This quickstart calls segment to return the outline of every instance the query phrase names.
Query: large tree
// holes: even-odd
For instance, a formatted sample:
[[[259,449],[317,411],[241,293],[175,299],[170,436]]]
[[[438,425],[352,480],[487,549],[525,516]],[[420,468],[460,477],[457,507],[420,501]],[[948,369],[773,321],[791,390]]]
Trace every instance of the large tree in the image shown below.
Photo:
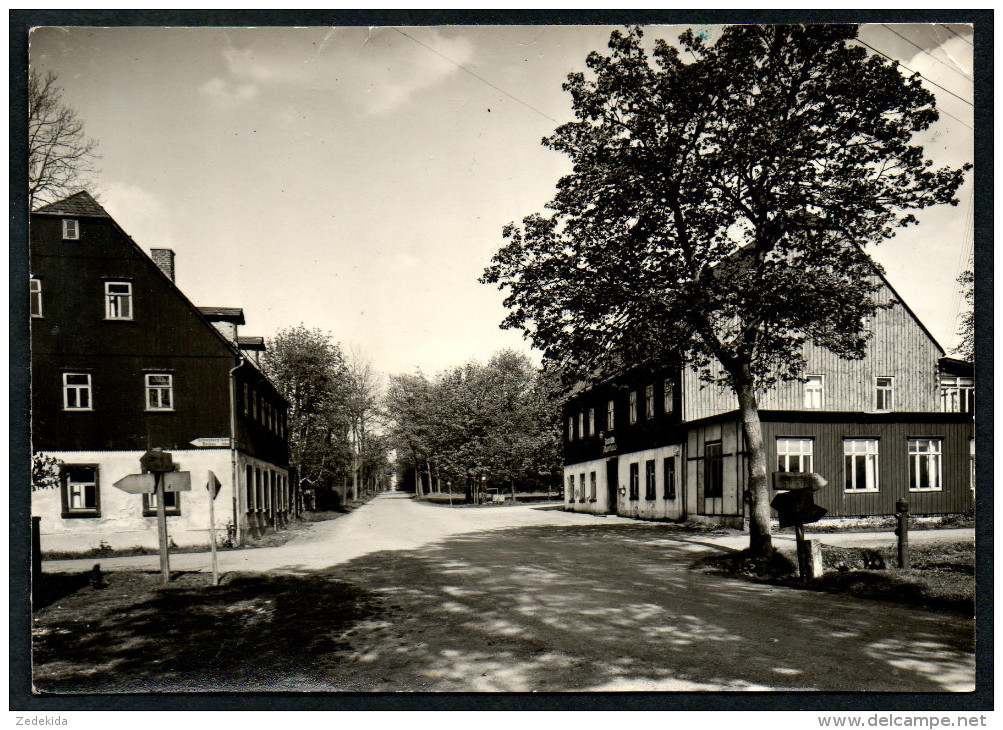
[[[757,555],[770,554],[769,487],[756,397],[778,380],[802,377],[805,343],[811,342],[848,358],[863,357],[868,337],[865,323],[875,312],[875,266],[863,249],[915,221],[911,211],[940,203],[952,203],[964,171],[933,168],[910,139],[938,119],[934,99],[915,76],[905,78],[898,67],[855,45],[856,27],[849,25],[728,26],[713,45],[687,30],[677,47],[658,40],[649,56],[639,28],[611,34],[608,56],[593,51],[586,60],[590,73],[571,73],[563,87],[571,96],[576,121],[561,126],[543,144],[570,157],[574,171],[561,179],[548,215],[534,214],[504,229],[505,243],[481,279],[507,290],[508,315],[502,326],[520,328],[571,378],[582,380],[613,374],[628,364],[680,358],[701,370],[703,378],[734,390],[744,430],[750,470],[750,548]]]
[[[970,261],[969,266],[958,278],[958,283],[965,301],[966,309],[960,316],[959,327],[957,333],[960,340],[953,353],[959,357],[969,362],[974,362],[975,350],[975,323],[974,306],[975,294],[974,287],[975,283],[973,261]]]
[[[33,210],[37,205],[57,200],[79,191],[94,171],[94,164],[97,158],[95,141],[85,136],[83,124],[72,107],[64,103],[56,75],[50,71],[43,75],[31,68],[28,83],[28,124],[29,210]]]

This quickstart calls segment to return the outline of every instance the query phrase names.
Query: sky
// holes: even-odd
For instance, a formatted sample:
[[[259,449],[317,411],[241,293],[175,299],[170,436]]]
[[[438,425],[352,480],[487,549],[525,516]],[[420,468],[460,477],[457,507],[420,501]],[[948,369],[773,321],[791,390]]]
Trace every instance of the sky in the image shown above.
[[[518,331],[501,331],[503,293],[477,280],[502,243],[502,226],[544,208],[560,176],[571,170],[566,158],[541,146],[541,139],[572,117],[570,98],[560,87],[569,72],[583,70],[588,52],[605,49],[612,28],[597,26],[445,26],[441,27],[311,28],[40,28],[30,36],[31,66],[56,72],[67,103],[74,107],[102,155],[92,193],[142,248],[174,248],[178,285],[197,305],[242,306],[246,315],[241,334],[271,337],[280,329],[301,323],[330,333],[345,349],[360,352],[383,374],[423,371],[430,374],[510,347],[538,357]],[[952,348],[962,303],[956,281],[972,252],[971,176],[959,192],[960,205],[920,211],[920,224],[872,250],[895,288],[944,348]],[[966,25],[862,25],[859,40],[925,75],[943,113],[939,122],[917,139],[937,166],[973,162],[972,29]],[[685,26],[653,26],[645,36],[675,41]],[[713,40],[720,28],[695,26]]]

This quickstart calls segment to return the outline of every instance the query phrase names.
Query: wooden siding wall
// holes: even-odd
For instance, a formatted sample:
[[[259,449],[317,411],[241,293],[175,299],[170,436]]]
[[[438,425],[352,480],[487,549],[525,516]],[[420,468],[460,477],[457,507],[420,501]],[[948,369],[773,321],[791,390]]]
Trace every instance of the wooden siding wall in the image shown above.
[[[736,516],[745,514],[744,493],[747,487],[747,471],[744,456],[745,444],[741,424],[736,421],[727,421],[722,423],[708,424],[691,429],[688,434],[685,453],[686,458],[685,481],[687,512],[691,514]],[[721,441],[723,489],[721,498],[706,498],[704,488],[706,443]]]
[[[902,304],[895,304],[892,308],[879,310],[874,318],[865,357],[860,360],[845,360],[822,348],[809,344],[805,347],[806,375],[823,375],[823,410],[867,412],[875,409],[875,376],[894,376],[894,410],[909,412],[939,411],[939,393],[937,381],[937,360],[943,354]],[[702,382],[697,371],[687,368],[682,373],[682,416],[684,420],[694,420],[737,409],[737,401],[732,391]],[[801,410],[803,406],[803,382],[784,382],[760,396],[759,405],[762,410]],[[891,289],[883,285],[877,294],[878,302],[887,303],[892,297]],[[718,364],[715,372],[722,371]]]
[[[830,517],[845,516],[889,515],[895,513],[895,502],[903,497],[909,501],[910,512],[915,515],[964,513],[973,506],[973,496],[970,483],[970,439],[974,434],[973,423],[820,423],[763,422],[768,472],[777,470],[776,442],[778,437],[813,438],[814,470],[828,480],[828,485],[815,494],[816,503],[826,508]],[[843,438],[875,438],[879,440],[878,472],[878,492],[848,494],[844,489],[844,465]],[[909,492],[908,440],[918,438],[942,438],[942,462],[943,490],[935,492]]]

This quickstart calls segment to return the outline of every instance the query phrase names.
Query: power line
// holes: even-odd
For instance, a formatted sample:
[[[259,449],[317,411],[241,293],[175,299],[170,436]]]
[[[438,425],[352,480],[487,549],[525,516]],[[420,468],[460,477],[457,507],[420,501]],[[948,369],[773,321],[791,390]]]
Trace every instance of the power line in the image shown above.
[[[973,43],[966,38],[954,31],[945,24],[940,23],[941,27],[945,28],[948,32],[957,37],[969,45],[973,47]]]
[[[971,106],[975,106],[972,102],[956,94],[950,90],[931,80],[920,73],[910,68],[899,60],[877,49],[858,38],[857,41],[868,48],[888,59],[894,61],[911,73],[918,75],[929,83],[939,88]]]
[[[442,58],[448,62],[492,88],[526,107],[547,119],[557,124],[557,120],[510,93],[500,88],[494,84],[470,70],[408,34],[398,28],[394,27],[397,32],[429,51]]]
[[[969,80],[971,80],[971,75],[959,70],[953,66],[934,56],[928,51],[918,44],[902,35],[886,24],[880,24],[889,31],[918,49],[938,63]]]

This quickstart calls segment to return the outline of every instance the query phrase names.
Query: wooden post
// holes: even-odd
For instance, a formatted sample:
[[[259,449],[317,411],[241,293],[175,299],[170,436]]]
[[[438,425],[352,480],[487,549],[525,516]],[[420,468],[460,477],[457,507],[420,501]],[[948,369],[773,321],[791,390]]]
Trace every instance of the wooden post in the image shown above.
[[[215,515],[214,511],[215,495],[213,492],[212,478],[210,478],[209,488],[208,492],[209,498],[209,515],[211,543],[211,551],[212,577],[214,586],[219,584],[217,552],[217,545],[215,527]]]
[[[811,559],[808,546],[805,541],[803,525],[797,522],[795,529],[799,573],[803,582],[808,582],[811,577],[810,563]]]
[[[156,480],[157,512],[157,516],[160,551],[160,564],[162,580],[163,585],[168,585],[170,578],[168,538],[164,495],[165,479],[164,472],[156,472],[155,476]]]
[[[908,500],[901,499],[896,502],[896,515],[898,523],[895,533],[898,538],[898,558],[899,568],[906,569],[910,568],[908,537],[908,521],[909,517],[908,506]]]

